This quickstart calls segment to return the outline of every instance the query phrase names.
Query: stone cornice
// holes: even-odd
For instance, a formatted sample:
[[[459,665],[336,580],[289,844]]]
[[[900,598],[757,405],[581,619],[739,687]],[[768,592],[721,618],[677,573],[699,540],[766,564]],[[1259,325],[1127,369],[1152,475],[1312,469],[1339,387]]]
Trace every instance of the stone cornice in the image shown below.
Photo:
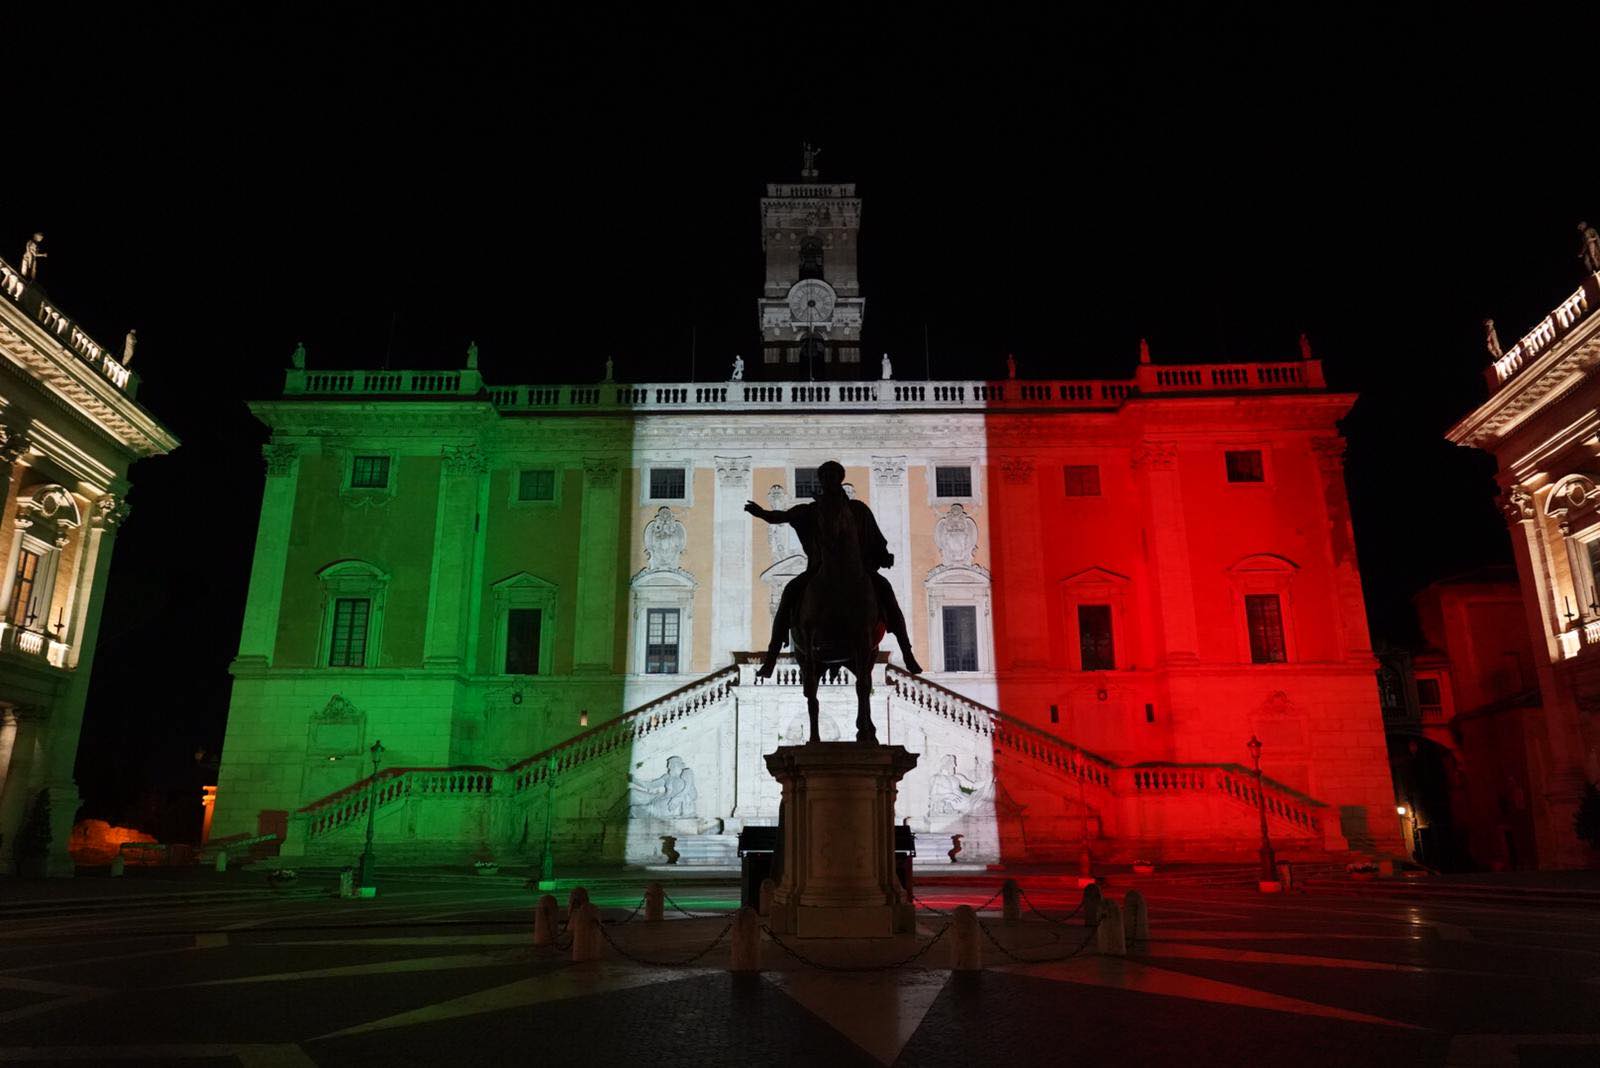
[[[1600,362],[1600,316],[1595,316],[1503,384],[1485,402],[1446,432],[1447,439],[1455,443],[1491,450],[1524,418],[1583,381]]]

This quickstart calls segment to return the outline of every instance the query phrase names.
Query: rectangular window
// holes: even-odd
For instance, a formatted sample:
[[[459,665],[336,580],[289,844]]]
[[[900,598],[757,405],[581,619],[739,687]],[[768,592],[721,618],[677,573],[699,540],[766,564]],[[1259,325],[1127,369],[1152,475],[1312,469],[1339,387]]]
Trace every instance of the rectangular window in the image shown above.
[[[1084,671],[1115,670],[1115,661],[1113,644],[1111,607],[1107,605],[1092,605],[1084,604],[1078,606],[1078,619],[1081,667]]]
[[[1426,709],[1431,707],[1436,712],[1441,704],[1441,691],[1439,681],[1434,678],[1417,678],[1418,704]]]
[[[962,466],[936,466],[935,471],[935,491],[937,497],[972,497],[971,467]]]
[[[508,610],[507,616],[505,672],[509,674],[526,675],[539,675],[541,610],[536,608],[514,608]]]
[[[1059,714],[1058,705],[1052,703],[1049,707],[1049,721],[1054,724],[1059,722]]]
[[[369,456],[354,456],[353,461],[351,483],[352,488],[371,488],[380,489],[387,488],[389,479],[390,458],[386,456]]]
[[[370,600],[363,598],[338,598],[336,602],[331,640],[329,665],[339,667],[365,667],[368,629],[370,610]]]
[[[1281,614],[1280,598],[1275,594],[1252,594],[1245,597],[1248,628],[1252,662],[1259,663],[1285,662],[1287,658]]]
[[[678,500],[686,499],[686,474],[684,468],[652,468],[650,472],[650,498],[655,499]]]
[[[649,609],[647,615],[646,652],[646,674],[677,674],[679,669],[679,609]]]
[[[1235,483],[1259,483],[1264,481],[1263,457],[1261,450],[1226,450],[1225,458],[1227,481]]]
[[[978,671],[976,609],[973,605],[956,606],[947,606],[942,609],[944,671]]]
[[[820,490],[820,484],[815,466],[806,468],[796,468],[794,480],[795,485],[794,492],[796,499],[806,499],[818,497]]]
[[[554,497],[555,481],[555,471],[550,469],[524,469],[519,472],[518,493],[518,501],[552,501]]]
[[[41,559],[40,555],[25,549],[19,549],[17,568],[14,575],[12,599],[7,611],[7,619],[20,626],[28,626],[30,622],[28,617],[38,579],[38,570]]]
[[[1145,703],[1145,717],[1147,723],[1154,723],[1155,721],[1154,703]]]
[[[1064,469],[1065,492],[1066,496],[1097,496],[1101,494],[1099,470],[1097,465],[1066,465]]]

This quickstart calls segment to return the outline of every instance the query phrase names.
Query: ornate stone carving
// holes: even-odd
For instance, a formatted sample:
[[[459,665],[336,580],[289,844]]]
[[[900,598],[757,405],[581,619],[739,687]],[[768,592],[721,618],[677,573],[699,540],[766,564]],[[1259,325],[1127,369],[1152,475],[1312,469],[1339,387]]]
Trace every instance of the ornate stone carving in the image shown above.
[[[903,483],[907,465],[905,456],[888,457],[874,456],[871,459],[871,468],[873,481],[886,486],[897,486]]]
[[[1132,466],[1136,469],[1163,470],[1172,470],[1175,465],[1177,450],[1177,442],[1165,441],[1147,441],[1139,444],[1133,451]]]
[[[111,529],[121,526],[131,512],[131,507],[126,500],[113,494],[105,494],[95,499],[91,507],[90,524],[96,528]]]
[[[460,445],[448,445],[443,447],[442,454],[445,469],[449,474],[457,476],[480,475],[488,470],[487,461],[478,445],[474,443]]]
[[[750,475],[751,467],[751,456],[731,457],[715,456],[714,460],[719,481],[724,486],[735,488],[745,485]]]
[[[76,503],[71,494],[62,486],[52,484],[33,487],[19,497],[15,516],[17,528],[30,530],[33,535],[62,548],[69,542],[71,531],[81,525],[82,519]]]
[[[32,452],[32,442],[22,430],[0,424],[0,463],[11,464]]]
[[[263,446],[262,453],[268,477],[283,477],[292,473],[299,451],[298,446],[287,444],[270,444]]]
[[[1501,510],[1509,522],[1524,522],[1533,520],[1536,516],[1534,496],[1524,486],[1516,485],[1506,491]]]
[[[1025,457],[1008,456],[1000,459],[999,464],[1004,479],[1007,483],[1018,485],[1024,484],[1031,480],[1034,469],[1034,463],[1031,458]]]
[[[695,817],[697,813],[697,791],[693,772],[681,757],[675,755],[667,758],[665,774],[644,782],[630,777],[629,790],[629,816],[634,818],[674,819]]]
[[[1341,470],[1346,453],[1346,442],[1340,437],[1319,437],[1312,440],[1311,447],[1320,471],[1325,474],[1337,473]]]
[[[960,773],[955,754],[947,754],[941,758],[939,769],[930,776],[928,792],[928,818],[930,822],[964,815],[986,804],[993,804],[993,779],[986,783],[980,783]]]
[[[941,566],[947,568],[969,568],[973,566],[973,555],[977,546],[978,532],[977,524],[958,502],[951,505],[948,512],[937,521],[934,532],[935,543],[941,554]]]
[[[686,527],[676,517],[670,507],[662,505],[644,530],[644,541],[647,560],[646,571],[680,570],[679,563],[686,544]]]
[[[618,464],[615,459],[606,457],[587,457],[582,460],[586,484],[596,488],[608,488],[614,485],[618,472]]]

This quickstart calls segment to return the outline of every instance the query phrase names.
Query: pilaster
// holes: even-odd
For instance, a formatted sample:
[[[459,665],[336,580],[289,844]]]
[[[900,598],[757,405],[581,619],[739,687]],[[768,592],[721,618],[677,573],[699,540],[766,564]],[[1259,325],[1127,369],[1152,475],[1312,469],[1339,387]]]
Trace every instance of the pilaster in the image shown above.
[[[243,621],[238,657],[257,661],[263,666],[271,666],[275,646],[297,489],[299,465],[299,448],[290,444],[269,444],[263,448],[266,476]]]
[[[620,497],[618,460],[612,457],[585,457],[584,462],[583,496],[580,523],[579,565],[574,659],[575,671],[581,673],[611,673],[614,669],[618,540]]]
[[[444,446],[441,469],[434,548],[430,579],[428,619],[423,652],[424,666],[460,670],[465,664],[469,609],[472,598],[470,578],[475,573],[478,519],[477,507],[488,466],[477,444]]]
[[[1178,444],[1172,441],[1145,441],[1134,450],[1133,463],[1135,469],[1143,472],[1151,520],[1151,539],[1150,554],[1159,598],[1158,617],[1161,621],[1166,664],[1192,664],[1198,661],[1198,633],[1180,475],[1177,468]]]
[[[714,502],[713,550],[714,596],[712,606],[712,638],[709,666],[714,671],[730,662],[730,655],[749,643],[752,626],[751,519],[743,510],[744,503],[752,497],[751,456],[731,457],[715,456],[716,482]]]
[[[993,562],[995,610],[1000,614],[1001,637],[991,662],[1000,670],[1008,667],[1037,668],[1045,666],[1049,635],[1035,465],[1031,457],[1010,456],[999,459],[1000,481],[990,489],[990,528],[999,544],[999,554]]]
[[[1341,652],[1349,659],[1369,658],[1373,655],[1344,478],[1345,441],[1338,437],[1315,438],[1311,444],[1323,487],[1323,502],[1328,525],[1330,550],[1335,579]]]
[[[906,477],[907,461],[906,456],[871,456],[870,505],[891,552],[895,555],[895,565],[884,573],[898,599],[913,641],[917,615],[911,603],[911,557],[909,511],[909,490]],[[883,648],[896,649],[892,636],[885,634]]]

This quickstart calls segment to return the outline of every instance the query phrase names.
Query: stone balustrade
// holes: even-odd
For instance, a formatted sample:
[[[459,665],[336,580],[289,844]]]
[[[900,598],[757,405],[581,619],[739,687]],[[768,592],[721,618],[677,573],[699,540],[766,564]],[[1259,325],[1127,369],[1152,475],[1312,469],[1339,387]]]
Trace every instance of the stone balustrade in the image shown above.
[[[0,654],[12,653],[31,658],[57,668],[66,668],[69,645],[51,638],[41,631],[20,627],[12,623],[0,622]]]
[[[477,370],[435,371],[289,370],[285,382],[285,395],[483,396],[500,410],[566,412],[779,411],[800,408],[808,410],[1005,409],[1117,408],[1140,395],[1254,391],[1317,390],[1326,388],[1319,360],[1270,363],[1167,365],[1140,364],[1133,379],[1051,380],[987,380],[821,382],[613,383],[566,385],[485,385]]]

